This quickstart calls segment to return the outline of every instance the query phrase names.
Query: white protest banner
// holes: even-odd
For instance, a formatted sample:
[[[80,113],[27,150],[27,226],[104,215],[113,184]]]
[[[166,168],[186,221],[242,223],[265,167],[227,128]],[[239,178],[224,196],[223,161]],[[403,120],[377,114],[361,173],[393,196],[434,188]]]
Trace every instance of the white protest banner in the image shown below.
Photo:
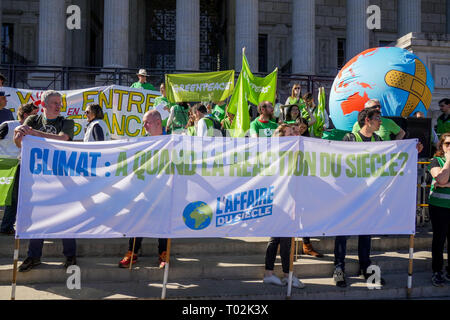
[[[17,238],[103,238],[126,237],[174,238],[281,236],[289,237],[373,234],[414,234],[415,229],[417,161],[416,140],[362,143],[333,141],[301,137],[261,138],[218,138],[166,135],[104,142],[76,143],[25,137],[23,143],[17,228]]]
[[[84,111],[89,104],[98,103],[102,108],[105,115],[104,119],[113,139],[142,136],[145,135],[145,131],[142,127],[142,118],[144,113],[153,107],[154,98],[161,94],[157,91],[153,91],[126,87],[122,86],[113,85],[109,86],[96,87],[77,90],[57,91],[63,95],[62,102],[61,115],[69,119],[73,119],[75,123],[74,134],[74,140],[82,140],[85,132],[84,129],[87,123]],[[11,95],[8,99],[7,108],[12,110],[17,119],[16,113],[20,105],[31,102],[40,107],[41,103],[40,97],[45,90],[31,90],[11,88],[4,87],[3,90]]]

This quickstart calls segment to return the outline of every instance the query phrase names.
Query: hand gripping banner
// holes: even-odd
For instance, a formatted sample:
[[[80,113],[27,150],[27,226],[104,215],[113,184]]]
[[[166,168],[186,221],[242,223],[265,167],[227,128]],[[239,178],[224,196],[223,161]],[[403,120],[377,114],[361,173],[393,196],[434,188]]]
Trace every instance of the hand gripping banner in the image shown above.
[[[303,137],[286,137],[266,139],[248,138],[195,137],[176,135],[168,135],[104,142],[62,142],[26,136],[23,142],[16,238],[105,238],[128,237],[174,238],[229,237],[289,237],[386,234],[415,234],[417,161],[416,140],[360,143],[323,140]]]

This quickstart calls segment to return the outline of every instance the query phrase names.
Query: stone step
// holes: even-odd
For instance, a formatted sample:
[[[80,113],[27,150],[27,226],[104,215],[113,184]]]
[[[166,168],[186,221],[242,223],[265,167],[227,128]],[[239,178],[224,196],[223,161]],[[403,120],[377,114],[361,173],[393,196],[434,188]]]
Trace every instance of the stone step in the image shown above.
[[[146,281],[118,282],[82,282],[80,289],[69,290],[64,283],[56,282],[28,285],[18,283],[16,290],[16,300],[77,299],[87,300],[114,299],[161,299],[162,282]],[[225,280],[209,279],[189,279],[173,280],[169,278],[167,288],[166,299],[217,300],[284,300],[287,296],[287,287],[280,287],[263,284],[261,280],[247,279],[229,279]],[[317,277],[301,278],[307,287],[303,289],[292,288],[291,300],[342,300],[349,299],[353,300],[384,299],[407,299],[406,285],[407,281],[407,273],[388,273],[383,276],[387,284],[380,290],[375,289],[369,290],[363,280],[357,277],[349,277],[347,288],[337,288],[330,277]],[[430,281],[431,276],[430,272],[415,272],[413,276],[411,299],[450,299],[450,284],[448,283],[443,287],[433,287]],[[0,285],[0,300],[10,300],[11,290],[11,285]],[[187,307],[190,301],[185,301]]]
[[[187,279],[262,279],[264,272],[264,255],[249,255],[243,256],[221,255],[214,256],[210,255],[198,257],[194,256],[176,256],[171,256],[169,279],[173,281]],[[121,282],[146,280],[158,283],[162,282],[163,276],[163,270],[158,269],[156,256],[150,257],[141,257],[132,270],[118,268],[118,262],[121,258],[103,257],[94,257],[78,258],[78,264],[81,270],[81,282],[110,281]],[[64,258],[57,258],[44,258],[41,265],[28,272],[17,274],[17,284],[54,283],[65,283],[69,275],[62,266]],[[304,256],[294,262],[294,272],[299,278],[310,277],[331,277],[334,268],[333,255],[329,254],[322,258],[315,258]],[[380,266],[382,274],[394,272],[403,272],[406,276],[408,269],[408,252],[372,252],[372,263]],[[414,253],[414,270],[421,272],[431,270],[431,253],[427,251],[420,251]],[[10,284],[12,279],[12,259],[1,258],[0,263],[0,284]],[[357,275],[359,267],[357,256],[348,254],[346,260],[346,275]],[[278,256],[275,267],[275,273],[281,276],[281,264]]]
[[[207,238],[185,239],[172,239],[172,253],[186,255],[220,254],[227,255],[265,254],[266,248],[269,237],[240,237],[238,238]],[[124,255],[128,248],[128,239],[117,239],[77,239],[77,255],[81,257],[96,256],[111,256],[118,257]],[[409,246],[409,236],[372,236],[372,249],[375,251],[385,251],[408,250]],[[431,250],[432,235],[428,230],[421,230],[415,235],[414,246],[415,250]],[[43,257],[56,257],[60,256],[63,250],[62,245],[62,241],[58,239],[49,239],[45,241],[43,252]],[[311,241],[315,249],[322,253],[334,253],[334,237],[325,237],[323,238],[312,238]],[[0,236],[0,258],[12,257],[14,248],[14,236]],[[149,238],[145,238],[143,242],[141,255],[146,256],[156,254],[157,250],[157,239]],[[357,252],[357,237],[350,237],[347,243],[347,253]],[[20,240],[20,257],[25,257],[28,249],[28,240]],[[299,247],[298,254],[301,254],[301,247]]]

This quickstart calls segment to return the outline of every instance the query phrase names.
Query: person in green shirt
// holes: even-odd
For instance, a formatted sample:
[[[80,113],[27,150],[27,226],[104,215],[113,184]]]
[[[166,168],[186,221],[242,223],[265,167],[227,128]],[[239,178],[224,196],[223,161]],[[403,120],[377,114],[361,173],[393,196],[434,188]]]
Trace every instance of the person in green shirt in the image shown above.
[[[173,104],[169,102],[168,98],[167,100],[165,85],[166,84],[162,83],[160,85],[160,90],[161,96],[155,98],[154,101],[153,106],[155,107],[161,104],[166,106],[163,108],[168,111],[170,114],[171,107]],[[168,118],[166,118],[162,120],[162,124],[164,128],[167,127]]]
[[[267,101],[264,101],[258,104],[258,112],[260,116],[250,123],[250,137],[271,137],[279,125],[271,120],[273,116],[273,112],[274,110],[271,102]]]
[[[152,84],[148,83],[147,82],[147,77],[150,75],[148,75],[146,70],[144,69],[140,69],[138,73],[135,75],[137,75],[139,80],[131,85],[131,88],[134,88],[143,89],[156,91],[155,87]]]
[[[403,129],[396,124],[393,120],[381,117],[381,124],[379,129],[375,133],[384,141],[390,141],[391,139],[390,135],[392,134],[396,135],[394,140],[399,140],[403,139],[406,133]],[[365,103],[364,107],[365,109],[370,108],[377,108],[381,113],[381,107],[379,99],[370,99]],[[357,133],[361,128],[357,121],[353,127],[352,132]]]
[[[446,98],[445,98],[441,100],[440,99],[439,104],[440,110],[442,113],[437,120],[436,131],[436,132],[439,137],[444,133],[450,132],[450,99]]]

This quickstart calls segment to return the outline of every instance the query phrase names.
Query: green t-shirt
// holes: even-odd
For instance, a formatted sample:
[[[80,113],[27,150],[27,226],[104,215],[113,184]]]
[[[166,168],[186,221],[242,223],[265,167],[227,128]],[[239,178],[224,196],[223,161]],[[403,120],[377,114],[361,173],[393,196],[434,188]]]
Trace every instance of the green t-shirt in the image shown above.
[[[278,126],[276,122],[270,121],[262,121],[258,118],[251,122],[250,127],[250,135],[257,134],[259,138],[260,137],[271,137]]]
[[[145,83],[143,84],[138,81],[138,82],[133,83],[131,86],[131,88],[134,88],[143,89],[156,91],[155,87],[151,84],[149,83]]]
[[[439,137],[440,137],[441,134],[445,133],[450,132],[450,116],[445,117],[444,114],[437,119],[436,132]]]
[[[391,119],[389,119],[381,117],[381,123],[380,128],[379,130],[375,132],[383,141],[389,141],[391,140],[390,135],[392,134],[397,135],[401,130],[401,128]],[[356,122],[353,127],[352,132],[353,133],[357,132],[361,129],[358,123],[359,122]]]
[[[34,129],[43,132],[58,135],[61,131],[69,136],[70,140],[72,140],[74,135],[74,121],[70,119],[65,119],[64,117],[60,116],[54,119],[49,119],[45,118],[43,114],[39,115],[34,115],[30,116],[25,120],[24,124]]]

